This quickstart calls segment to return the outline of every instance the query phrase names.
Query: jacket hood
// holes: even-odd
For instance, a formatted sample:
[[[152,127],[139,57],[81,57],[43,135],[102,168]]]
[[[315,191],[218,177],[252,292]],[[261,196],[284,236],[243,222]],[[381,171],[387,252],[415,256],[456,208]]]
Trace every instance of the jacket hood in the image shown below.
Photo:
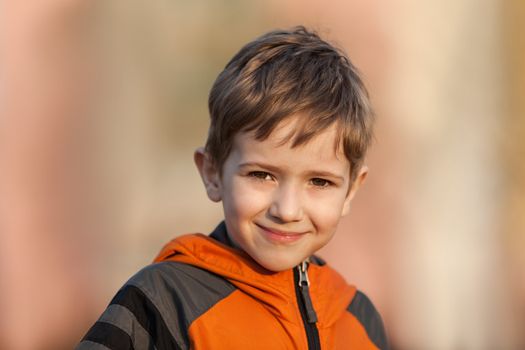
[[[295,322],[300,318],[299,309],[297,304],[293,269],[277,272],[267,270],[254,261],[251,257],[241,250],[234,248],[228,237],[224,221],[208,236],[201,234],[190,234],[177,237],[165,245],[154,261],[158,262],[167,261],[176,261],[192,265],[216,274],[226,279],[240,290],[255,299],[279,319],[286,322]],[[348,285],[338,273],[319,259],[313,257],[308,267],[308,272],[312,302],[317,313],[319,327],[328,327],[334,323],[346,309],[356,292],[355,287]]]

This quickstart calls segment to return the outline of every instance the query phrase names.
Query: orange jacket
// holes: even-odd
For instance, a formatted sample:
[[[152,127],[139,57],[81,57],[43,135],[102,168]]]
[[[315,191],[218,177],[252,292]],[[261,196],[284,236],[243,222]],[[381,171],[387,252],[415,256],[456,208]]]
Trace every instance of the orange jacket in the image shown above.
[[[318,258],[312,257],[311,262],[300,267],[281,272],[271,272],[263,268],[244,253],[232,247],[222,223],[211,236],[196,234],[181,236],[169,242],[155,259],[156,263],[138,273],[121,289],[108,308],[114,306],[113,317],[102,317],[88,333],[79,347],[89,343],[99,343],[108,332],[106,323],[121,329],[135,349],[141,348],[138,343],[144,344],[145,337],[158,348],[222,349],[388,349],[380,317],[366,296],[347,284],[340,275]],[[118,313],[126,313],[127,317],[134,316],[141,329],[139,338],[127,319]],[[111,349],[125,349],[107,342],[103,344]],[[165,333],[171,333],[172,337],[166,337]]]

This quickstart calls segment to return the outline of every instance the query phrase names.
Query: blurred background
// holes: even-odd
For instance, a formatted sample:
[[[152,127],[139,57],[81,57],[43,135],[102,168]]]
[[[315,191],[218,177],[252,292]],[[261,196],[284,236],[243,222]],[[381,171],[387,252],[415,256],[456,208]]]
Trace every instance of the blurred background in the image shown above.
[[[368,156],[370,175],[333,241],[320,253],[350,281],[370,296],[383,316],[393,349],[525,349],[525,169],[525,1],[467,0],[235,1],[123,1],[42,0],[34,3],[7,1],[0,5],[0,292],[0,349],[31,350],[72,348],[102,312],[119,287],[140,268],[149,263],[167,240],[186,232],[209,232],[221,220],[221,206],[208,201],[192,160],[193,150],[205,142],[208,123],[207,96],[215,77],[241,45],[271,29],[303,24],[345,49],[363,75],[378,115],[376,141]]]

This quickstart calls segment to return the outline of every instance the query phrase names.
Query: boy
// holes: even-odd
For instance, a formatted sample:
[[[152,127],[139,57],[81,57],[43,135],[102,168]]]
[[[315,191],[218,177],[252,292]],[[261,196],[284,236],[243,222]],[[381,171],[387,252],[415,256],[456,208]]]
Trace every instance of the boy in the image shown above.
[[[366,91],[355,69],[343,53],[301,26],[289,31],[273,31],[244,46],[220,73],[210,93],[209,104],[211,123],[206,147],[195,150],[194,158],[210,200],[223,203],[224,221],[208,236],[197,234],[181,236],[166,245],[152,264],[140,271],[121,288],[99,320],[88,332],[76,349],[379,349],[388,349],[380,316],[366,296],[348,284],[321,259],[312,255],[332,238],[341,217],[349,211],[350,202],[368,173],[363,161],[372,133],[372,114]]]

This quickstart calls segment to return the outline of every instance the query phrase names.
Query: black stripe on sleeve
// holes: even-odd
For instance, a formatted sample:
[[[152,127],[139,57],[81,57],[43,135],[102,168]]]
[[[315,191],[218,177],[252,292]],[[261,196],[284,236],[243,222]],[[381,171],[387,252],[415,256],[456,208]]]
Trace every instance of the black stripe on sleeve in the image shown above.
[[[90,329],[82,340],[85,341],[90,341],[96,343],[101,344],[112,350],[134,350],[134,349],[130,335],[121,329],[109,323],[97,321]]]
[[[114,297],[110,304],[117,304],[128,308],[135,316],[144,329],[150,334],[157,349],[160,350],[183,349],[182,345],[177,343],[173,336],[170,332],[161,314],[157,308],[143,292],[138,287],[131,285],[126,285]],[[186,346],[183,348],[188,348],[189,344],[188,335],[181,331],[181,336]]]
[[[387,350],[389,349],[384,327],[381,317],[368,297],[358,290],[349,307],[346,309],[355,316],[364,327],[370,340],[381,350]]]

